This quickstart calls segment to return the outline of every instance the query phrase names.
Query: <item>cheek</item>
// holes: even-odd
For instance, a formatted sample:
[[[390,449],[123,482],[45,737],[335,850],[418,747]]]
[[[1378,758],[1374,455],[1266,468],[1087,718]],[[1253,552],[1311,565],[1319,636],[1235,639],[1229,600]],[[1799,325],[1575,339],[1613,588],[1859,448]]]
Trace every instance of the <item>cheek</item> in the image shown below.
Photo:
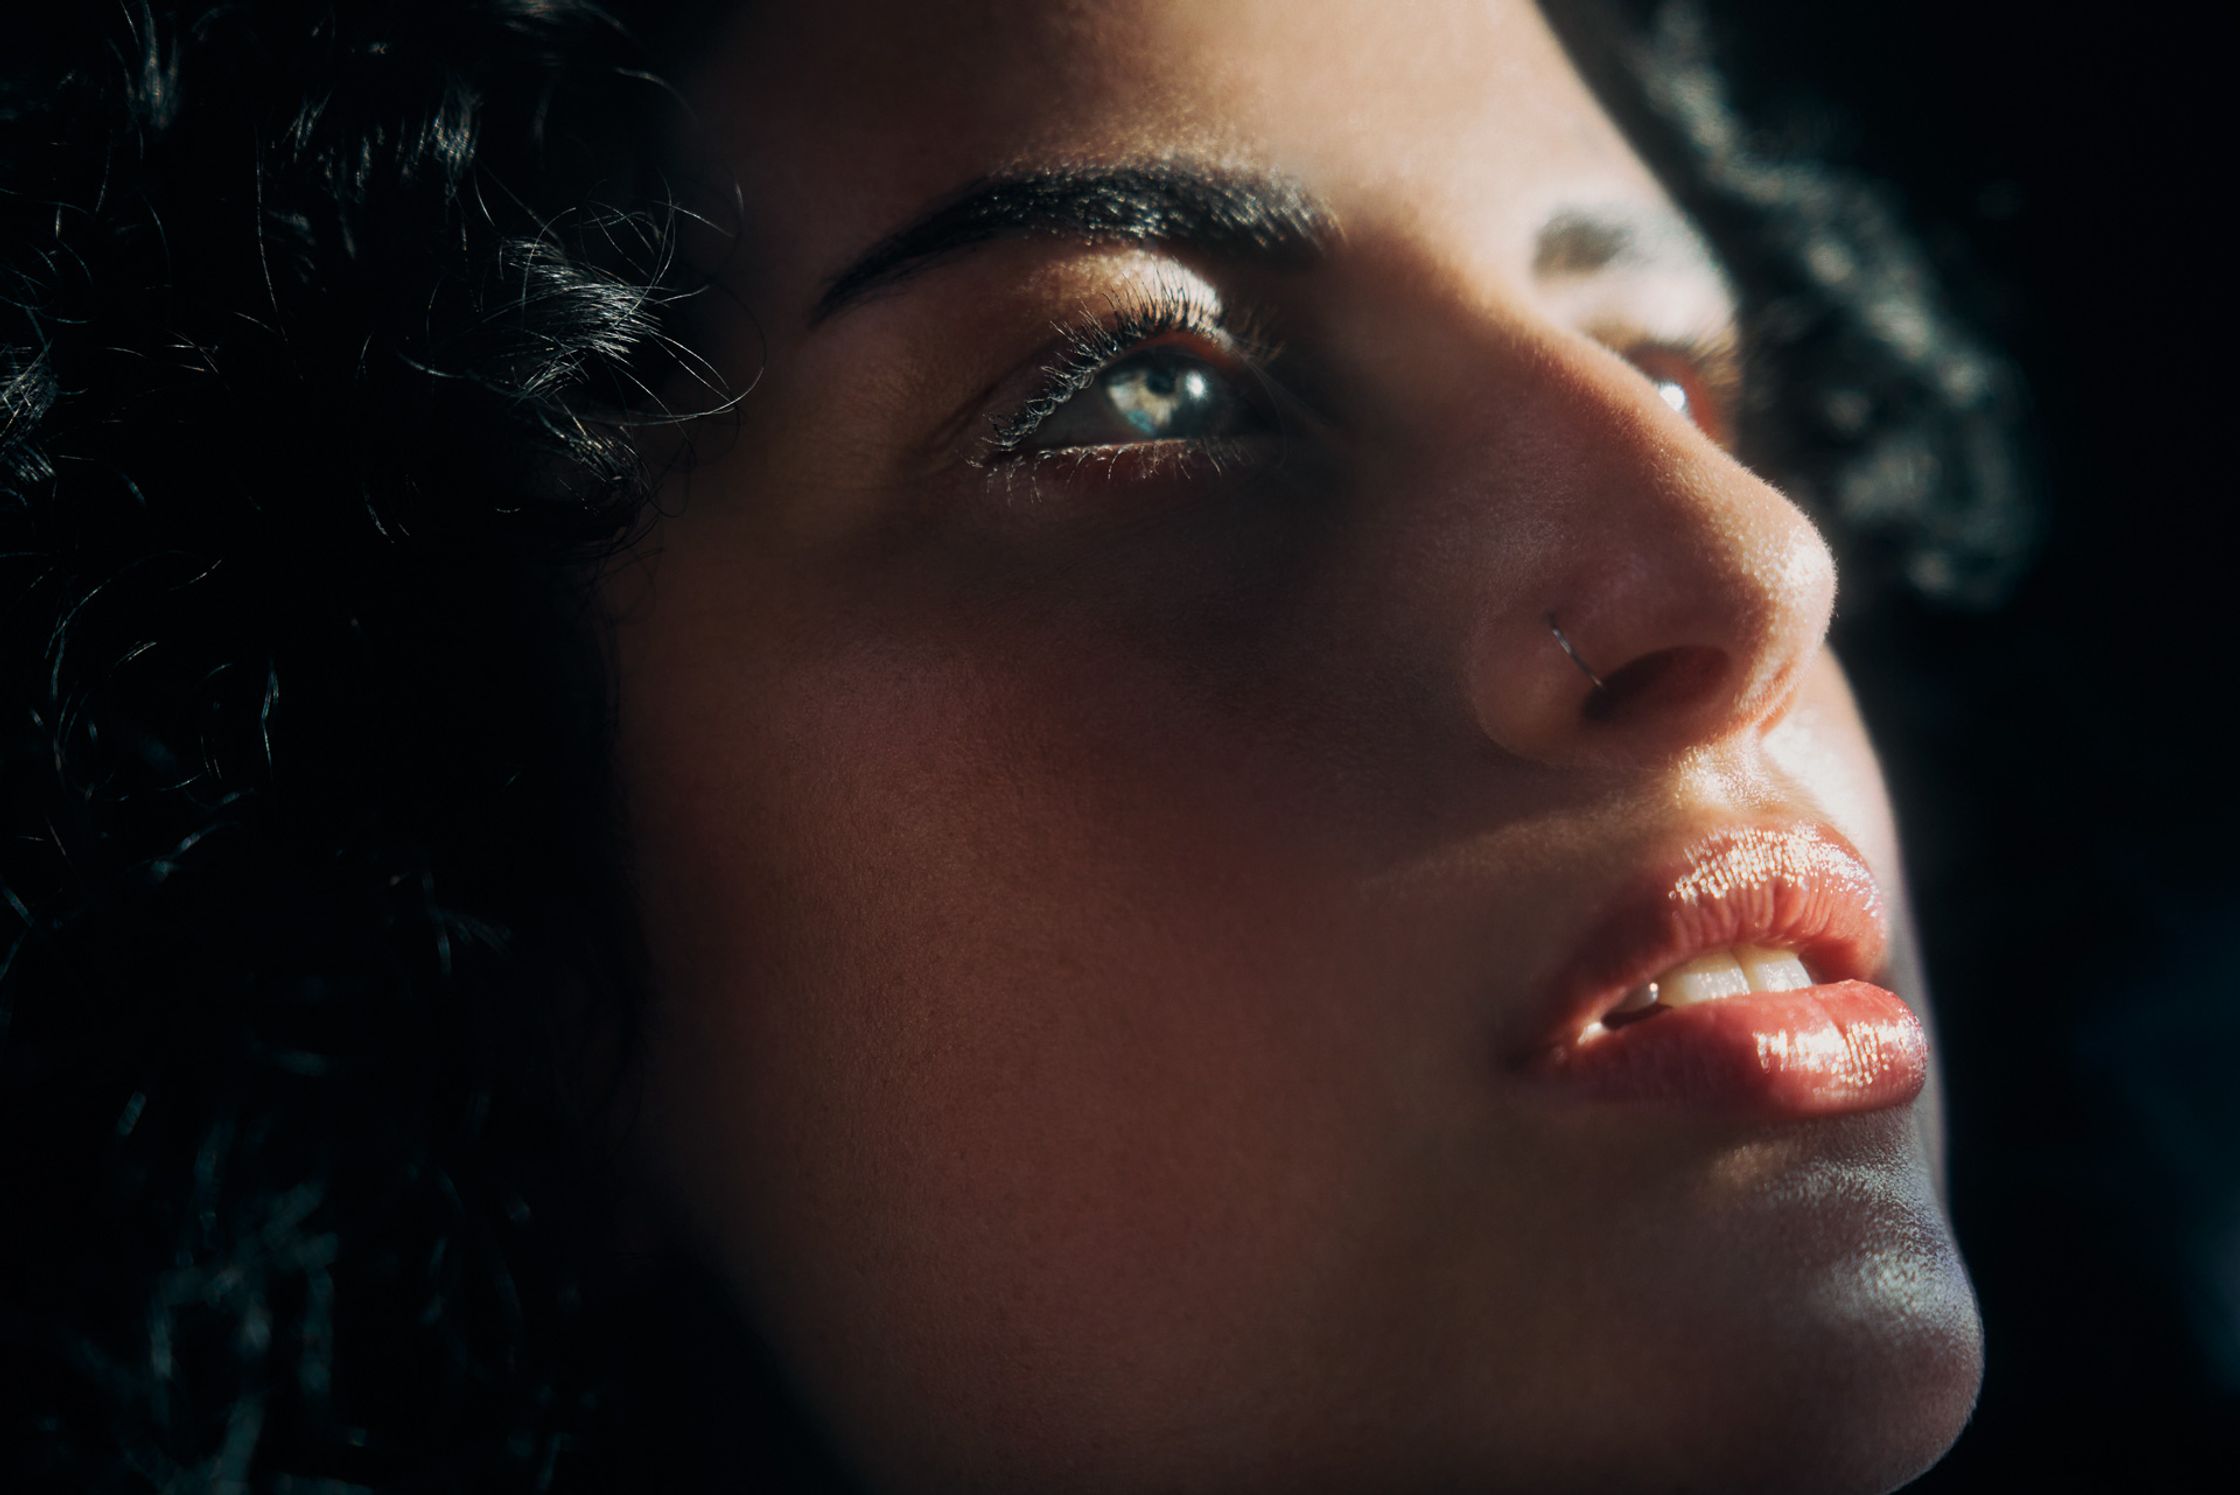
[[[834,660],[727,701],[667,692],[636,711],[624,753],[659,1004],[648,1066],[651,1146],[682,1207],[750,1292],[752,1308],[835,1403],[865,1408],[870,1429],[908,1425],[936,1406],[960,1426],[1093,1404],[1130,1441],[1173,1437],[1179,1412],[1220,1425],[1222,1396],[1250,1394],[1234,1347],[1277,1358],[1327,1353],[1332,1324],[1283,1307],[1339,1267],[1348,1179],[1391,1175],[1357,1127],[1371,1073],[1344,992],[1362,980],[1323,953],[1347,945],[1326,877],[1306,857],[1277,855],[1285,815],[1249,742],[1177,713],[1175,689],[1116,658],[1095,663],[1096,691],[1076,689],[1085,665],[1025,649]],[[1182,1410],[1135,1388],[1218,1387]]]

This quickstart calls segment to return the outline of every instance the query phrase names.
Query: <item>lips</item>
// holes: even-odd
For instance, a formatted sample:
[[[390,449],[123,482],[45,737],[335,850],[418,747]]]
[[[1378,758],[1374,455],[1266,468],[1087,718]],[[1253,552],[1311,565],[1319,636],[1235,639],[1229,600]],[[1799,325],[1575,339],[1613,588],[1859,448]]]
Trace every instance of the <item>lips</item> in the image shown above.
[[[1545,1016],[1519,1064],[1577,1095],[1789,1120],[1838,1115],[1911,1103],[1927,1079],[1927,1039],[1918,1018],[1901,998],[1871,980],[1881,969],[1888,934],[1884,900],[1861,856],[1840,835],[1822,825],[1726,829],[1686,847],[1674,860],[1624,889],[1553,985]],[[1696,973],[1719,967],[1731,951],[1794,954],[1811,977],[1809,985],[1706,996]],[[1689,998],[1675,1006],[1644,999],[1661,976]]]

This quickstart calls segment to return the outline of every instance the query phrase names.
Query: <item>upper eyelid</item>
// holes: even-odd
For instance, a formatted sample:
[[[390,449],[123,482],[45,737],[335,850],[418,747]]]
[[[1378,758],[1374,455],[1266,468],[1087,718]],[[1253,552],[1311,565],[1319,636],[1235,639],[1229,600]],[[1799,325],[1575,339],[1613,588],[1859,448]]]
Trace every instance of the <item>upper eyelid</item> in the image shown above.
[[[1135,351],[1135,347],[1090,359],[1077,351],[1069,333],[1054,364],[1043,367],[1035,394],[1024,403],[1007,412],[988,416],[992,431],[989,444],[999,453],[1013,451],[1061,408],[1109,368]]]
[[[1637,363],[1645,355],[1678,358],[1736,388],[1728,392],[1737,392],[1746,374],[1750,349],[1739,325],[1731,319],[1701,326],[1651,330],[1636,322],[1596,320],[1581,326],[1581,332],[1622,358]]]
[[[1744,351],[1738,341],[1722,336],[1688,337],[1689,336],[1636,338],[1626,343],[1611,345],[1620,355],[1636,362],[1645,357],[1659,357],[1676,359],[1691,365],[1711,379],[1715,386],[1730,383],[1740,385],[1744,372]],[[1721,392],[1731,394],[1737,391],[1729,389]]]

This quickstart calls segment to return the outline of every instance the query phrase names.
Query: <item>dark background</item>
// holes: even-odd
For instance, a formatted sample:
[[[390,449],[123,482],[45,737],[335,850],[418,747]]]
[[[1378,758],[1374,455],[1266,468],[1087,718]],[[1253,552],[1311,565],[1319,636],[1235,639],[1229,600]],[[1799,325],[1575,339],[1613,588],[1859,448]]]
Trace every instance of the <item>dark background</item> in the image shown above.
[[[2037,561],[2000,609],[1974,614],[1901,601],[1839,623],[1838,637],[1894,783],[1934,988],[1948,1083],[1954,1216],[1985,1310],[1989,1377],[1976,1418],[1949,1458],[1914,1491],[2240,1489],[2240,1030],[2240,829],[2227,710],[2234,687],[2226,513],[2236,486],[2211,433],[2230,435],[2234,380],[2225,231],[2211,229],[2232,190],[2229,51],[2161,10],[1921,0],[1728,0],[1716,9],[1743,111],[1837,161],[1897,183],[1968,321],[2014,358],[2029,389],[2024,436],[2038,472],[2045,535]]]

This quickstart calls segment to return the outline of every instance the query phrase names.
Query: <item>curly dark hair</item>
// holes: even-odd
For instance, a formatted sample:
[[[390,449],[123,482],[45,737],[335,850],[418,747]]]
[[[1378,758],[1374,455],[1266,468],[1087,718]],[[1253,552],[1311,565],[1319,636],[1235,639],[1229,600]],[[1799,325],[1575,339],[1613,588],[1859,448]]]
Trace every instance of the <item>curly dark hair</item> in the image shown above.
[[[586,0],[125,0],[20,13],[0,49],[0,1105],[8,1218],[0,1253],[0,1464],[13,1491],[677,1488],[692,1476],[657,1447],[703,1417],[808,1485],[830,1480],[766,1368],[697,1395],[661,1366],[712,1359],[622,1271],[610,1127],[643,987],[607,762],[611,691],[589,590],[597,564],[641,531],[654,485],[634,431],[670,417],[651,391],[684,367],[680,303],[693,292],[662,148],[676,114],[659,59],[701,5],[603,8]],[[1687,19],[1672,10],[1620,34],[1605,13],[1556,8],[1573,52],[1738,272],[1752,324],[1746,451],[1831,523],[1851,569],[1961,601],[1990,597],[2026,550],[2004,367],[1960,335],[1885,196],[1835,174],[1751,156]]]

